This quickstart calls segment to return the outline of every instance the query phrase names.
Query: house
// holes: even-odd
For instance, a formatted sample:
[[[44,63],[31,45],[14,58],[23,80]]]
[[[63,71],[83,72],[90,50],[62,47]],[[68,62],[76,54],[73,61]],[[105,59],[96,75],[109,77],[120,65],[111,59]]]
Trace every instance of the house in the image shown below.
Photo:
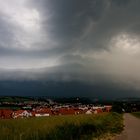
[[[92,108],[92,109],[94,113],[94,114],[98,114],[103,112],[104,108],[103,106],[95,106],[93,107]]]
[[[35,110],[33,114],[34,114],[35,117],[40,117],[49,116],[53,115],[53,113],[51,109],[49,108],[41,108],[36,110]]]
[[[75,112],[76,115],[80,114],[84,114],[85,112],[86,111],[78,108],[74,108]]]
[[[113,107],[109,105],[105,105],[107,106],[103,106],[105,107],[105,111],[108,112],[110,112],[112,108]]]
[[[0,111],[0,118],[5,119],[11,119],[12,117],[12,115],[13,111],[9,109],[3,109],[1,110]]]
[[[92,110],[88,110],[84,113],[87,114],[92,114]]]
[[[74,115],[83,114],[83,110],[76,108],[59,108],[59,109],[54,111],[54,114],[59,115]]]
[[[103,109],[101,108],[99,108],[94,111],[98,113],[95,114],[103,113]]]
[[[58,111],[58,115],[71,115],[75,114],[75,111],[73,109],[67,108],[60,108]]]
[[[47,113],[35,113],[35,117],[46,117],[51,115]]]
[[[12,114],[12,117],[15,118],[25,118],[32,117],[32,113],[26,110],[18,110],[16,112],[15,110]]]

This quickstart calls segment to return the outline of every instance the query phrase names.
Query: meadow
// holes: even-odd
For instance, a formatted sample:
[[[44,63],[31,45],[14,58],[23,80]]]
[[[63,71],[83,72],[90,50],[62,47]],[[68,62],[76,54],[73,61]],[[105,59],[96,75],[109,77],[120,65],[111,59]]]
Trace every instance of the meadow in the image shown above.
[[[140,112],[133,112],[132,115],[136,116],[136,117],[140,118]]]
[[[122,115],[115,113],[102,113],[104,114],[94,115],[85,115],[65,116],[56,116],[48,117],[34,118],[24,119],[0,120],[0,140],[92,140],[95,138],[100,138],[106,135],[106,134],[110,134],[113,135],[119,133],[123,130],[123,119]]]

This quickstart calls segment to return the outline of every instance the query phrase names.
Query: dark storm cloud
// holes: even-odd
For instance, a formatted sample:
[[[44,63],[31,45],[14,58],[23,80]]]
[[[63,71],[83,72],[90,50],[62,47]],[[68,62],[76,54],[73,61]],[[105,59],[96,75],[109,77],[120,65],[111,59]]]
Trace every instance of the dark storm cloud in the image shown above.
[[[117,87],[112,86],[105,84],[107,85],[91,85],[79,82],[68,82],[70,83],[64,82],[60,82],[58,83],[50,81],[48,82],[40,82],[30,81],[26,82],[22,81],[20,82],[2,81],[4,82],[0,82],[0,87],[2,96],[3,95],[12,95],[10,96],[17,95],[15,96],[19,95],[19,94],[16,93],[20,93],[20,97],[21,96],[41,96],[54,97],[55,94],[55,97],[78,97],[76,96],[85,97],[91,97],[91,99],[95,98],[99,99],[103,99],[105,100],[118,98],[131,97],[137,97],[138,92],[137,91],[129,90],[118,89]],[[10,89],[10,94],[9,92]],[[133,91],[133,96],[132,94]]]
[[[4,45],[5,46],[9,47],[10,44],[15,44],[14,35],[15,37],[14,30],[16,30],[16,26],[15,25],[8,22],[7,19],[10,17],[5,17],[5,15],[1,13],[0,14],[0,18],[1,16],[0,21],[0,47],[1,49]]]
[[[83,83],[86,87],[94,85],[93,88],[96,92],[99,85],[105,89],[111,89],[109,92],[122,89],[129,90],[140,90],[139,86],[140,84],[140,75],[139,77],[140,66],[139,62],[140,56],[140,15],[139,17],[140,9],[140,0],[39,0],[41,1],[33,0],[25,0],[21,1],[17,0],[11,1],[9,0],[1,1],[0,10],[0,80],[2,81],[6,80],[21,81],[43,81],[61,83],[66,82],[70,83],[69,87],[74,87],[74,82]],[[110,87],[116,87],[112,90]]]
[[[63,1],[65,0],[57,1],[42,0],[39,3],[32,1],[30,5],[33,6],[39,10],[42,17],[41,23],[42,27],[49,35],[52,39],[56,43],[58,48],[65,53],[73,51],[79,51],[84,52],[89,50],[98,49],[96,50],[104,49],[108,49],[108,44],[113,36],[115,36],[121,33],[125,33],[134,34],[140,32],[137,29],[140,23],[139,18],[139,8],[140,2],[137,0],[132,1],[130,0],[89,0],[85,2],[84,0],[80,1]]]
[[[124,24],[124,20],[126,20],[124,25],[135,24],[131,19],[137,20],[139,19],[135,19],[139,13],[139,1],[133,0],[135,1],[125,0],[105,0],[107,1],[101,0],[87,0],[85,3],[85,0],[79,0],[75,1],[75,0],[68,1],[62,0],[58,1],[56,0],[52,1],[46,0],[48,1],[42,0],[38,3],[33,0],[32,3],[36,8],[40,10],[42,17],[45,17],[42,22],[42,26],[48,31],[49,30],[49,33],[56,39],[61,39],[64,41],[68,39],[69,40],[70,38],[70,42],[73,38],[79,37],[86,29],[88,25],[89,27],[89,22],[97,23],[95,27],[96,27],[92,33],[95,34],[98,29],[100,33],[102,33],[99,29],[103,30],[102,29],[112,31],[113,26],[117,26],[118,28],[123,29],[122,25]],[[46,25],[49,25],[49,29],[47,29]],[[49,20],[46,19],[48,14],[49,14],[48,19]],[[130,24],[126,22],[131,21]],[[103,25],[104,23],[104,26],[100,26]]]
[[[106,11],[107,3],[104,1],[98,0],[89,0],[85,2],[85,0],[80,0],[74,1],[76,0],[67,1],[63,0],[57,1],[58,0],[50,1],[46,1],[42,0],[39,4],[32,1],[33,5],[39,10],[42,16],[43,17],[42,22],[42,26],[46,32],[50,32],[49,33],[52,38],[53,39],[65,45],[66,48],[68,46],[66,45],[72,42],[76,43],[75,42],[81,35],[85,33],[85,31],[91,22],[95,22],[95,23],[101,18],[104,13],[105,9]],[[43,18],[48,16],[49,13],[48,20]],[[49,29],[47,27],[48,25]]]

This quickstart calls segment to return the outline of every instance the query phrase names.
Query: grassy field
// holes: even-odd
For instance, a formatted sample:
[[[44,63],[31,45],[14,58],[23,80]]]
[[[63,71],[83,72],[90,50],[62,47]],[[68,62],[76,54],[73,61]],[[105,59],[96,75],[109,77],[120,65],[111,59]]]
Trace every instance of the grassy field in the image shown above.
[[[140,118],[140,112],[133,112],[132,114],[137,117]]]
[[[51,117],[33,118],[26,119],[6,120],[0,120],[0,140],[94,140],[92,139],[101,137],[106,134],[113,134],[120,133],[123,129],[123,122],[122,115],[115,113],[104,113],[106,114],[96,115],[87,115],[67,116],[55,116]]]

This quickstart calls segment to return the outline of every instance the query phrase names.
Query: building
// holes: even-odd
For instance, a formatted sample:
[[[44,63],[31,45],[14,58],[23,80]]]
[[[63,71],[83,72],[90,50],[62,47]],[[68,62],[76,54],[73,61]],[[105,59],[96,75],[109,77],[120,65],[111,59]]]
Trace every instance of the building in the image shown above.
[[[0,118],[5,119],[11,119],[12,117],[12,115],[13,111],[9,109],[3,109],[1,110],[0,111]]]
[[[24,110],[16,110],[18,111],[14,111],[12,114],[12,117],[15,118],[25,118],[32,117],[32,113],[30,111]]]

